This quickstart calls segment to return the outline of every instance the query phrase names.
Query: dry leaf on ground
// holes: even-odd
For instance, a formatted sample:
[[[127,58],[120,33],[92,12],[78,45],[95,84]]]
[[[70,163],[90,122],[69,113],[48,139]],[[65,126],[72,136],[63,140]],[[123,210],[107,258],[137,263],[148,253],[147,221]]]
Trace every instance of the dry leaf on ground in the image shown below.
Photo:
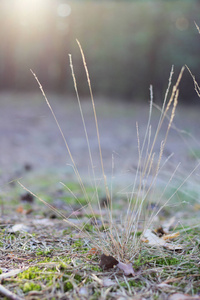
[[[128,276],[131,275],[135,275],[133,268],[131,263],[126,263],[118,262],[114,257],[105,255],[106,254],[102,254],[101,256],[100,267],[104,269],[105,270],[112,268],[116,265],[116,266],[124,272],[124,275]]]
[[[28,193],[23,193],[25,194],[21,195],[20,200],[25,202],[32,203],[34,200],[34,196],[31,194],[27,192]]]
[[[124,271],[124,274],[127,276],[132,275],[134,276],[135,274],[131,263],[127,264],[119,262],[117,265],[118,268]]]
[[[100,254],[100,251],[96,248],[95,247],[91,248],[88,252],[88,255],[95,255]]]
[[[175,233],[164,235],[162,237],[163,240],[166,240],[173,239],[179,236],[181,234],[179,232],[175,232]]]
[[[105,270],[112,268],[119,263],[114,257],[105,255],[106,254],[102,254],[101,257],[100,263],[100,267]]]
[[[143,237],[143,242],[145,242],[149,244],[149,245],[156,246],[162,246],[170,250],[181,250],[182,248],[182,246],[180,245],[178,245],[167,242],[166,241],[165,239],[172,239],[178,236],[180,234],[178,233],[174,233],[170,235],[159,237],[149,229],[148,229],[144,232]]]
[[[30,230],[31,229],[23,224],[16,224],[12,226],[13,227],[9,229],[9,232],[14,233],[18,231],[21,232],[29,232]]]

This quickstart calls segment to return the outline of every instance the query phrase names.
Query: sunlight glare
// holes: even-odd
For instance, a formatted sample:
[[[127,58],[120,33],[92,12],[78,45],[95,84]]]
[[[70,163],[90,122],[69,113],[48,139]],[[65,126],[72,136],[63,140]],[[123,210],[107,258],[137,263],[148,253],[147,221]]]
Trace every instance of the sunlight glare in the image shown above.
[[[16,9],[15,13],[19,16],[19,19],[22,25],[26,25],[29,24],[34,21],[35,22],[40,19],[42,13],[43,17],[47,8],[47,1],[43,0],[44,1],[38,0],[17,0],[15,4],[16,4]]]
[[[58,5],[57,10],[57,14],[61,17],[66,17],[70,15],[71,13],[71,9],[70,5],[63,3],[62,3]]]
[[[46,5],[46,1],[36,0],[18,0],[17,3],[18,1],[17,5],[19,10],[26,12],[27,10],[27,12],[32,10],[39,9],[45,6],[43,5]]]

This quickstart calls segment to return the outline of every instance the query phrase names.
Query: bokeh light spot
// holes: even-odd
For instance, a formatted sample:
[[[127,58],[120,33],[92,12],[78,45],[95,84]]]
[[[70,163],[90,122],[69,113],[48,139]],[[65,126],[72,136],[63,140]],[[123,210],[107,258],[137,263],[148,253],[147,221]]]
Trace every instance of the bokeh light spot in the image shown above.
[[[58,5],[57,10],[57,14],[61,17],[66,17],[70,15],[71,13],[71,8],[69,4],[62,3]]]
[[[176,21],[176,28],[181,31],[187,30],[189,26],[189,22],[187,18],[183,17],[179,17]]]

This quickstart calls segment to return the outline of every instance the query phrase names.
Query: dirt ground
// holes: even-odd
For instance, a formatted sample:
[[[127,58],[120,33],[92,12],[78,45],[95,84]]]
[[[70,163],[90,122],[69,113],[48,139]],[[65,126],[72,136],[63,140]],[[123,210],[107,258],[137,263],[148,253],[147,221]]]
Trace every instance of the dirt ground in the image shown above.
[[[64,171],[68,174],[73,174],[70,158],[60,133],[51,113],[41,93],[32,94],[24,93],[0,93],[0,181],[3,185],[20,177],[22,170],[33,170],[37,173],[51,169]],[[136,130],[136,121],[139,125],[140,145],[142,143],[148,118],[148,100],[144,103],[130,103],[97,97],[96,106],[105,171],[109,176],[112,172],[112,162],[114,162],[114,175],[122,180],[127,180],[132,177],[138,161],[138,146]],[[181,136],[177,130],[171,129],[165,149],[163,159],[174,153],[167,166],[171,168],[180,162],[183,169],[192,170],[197,163],[200,150],[200,120],[199,116],[200,106],[193,107],[181,105],[181,101],[179,101],[174,123],[178,128],[187,132]],[[91,169],[86,140],[77,100],[66,96],[51,95],[47,96],[63,131],[79,172],[86,177],[90,177]],[[82,105],[96,173],[101,174],[97,137],[91,103],[89,99],[82,99]],[[154,108],[152,123],[152,140],[156,129],[156,125],[159,117],[159,112]],[[155,150],[159,153],[160,142],[164,137],[164,130],[166,130],[166,122],[161,132],[160,139],[156,145]]]
[[[160,299],[168,300],[179,299],[199,299],[199,230],[195,224],[199,224],[199,183],[200,169],[196,169],[190,181],[191,185],[185,193],[179,194],[170,204],[166,203],[159,216],[155,215],[154,221],[162,228],[166,222],[172,233],[177,232],[178,241],[168,243],[172,248],[157,248],[142,242],[140,251],[131,254],[127,247],[110,247],[107,249],[127,249],[126,255],[134,257],[131,261],[135,272],[125,277],[124,273],[115,268],[107,271],[100,268],[101,253],[97,250],[93,234],[98,226],[97,242],[100,236],[102,242],[99,247],[104,254],[106,228],[102,224],[107,226],[110,214],[106,215],[104,190],[99,189],[100,204],[103,208],[92,206],[92,219],[87,201],[80,193],[80,187],[76,183],[71,161],[64,142],[47,104],[41,94],[0,93],[0,222],[1,226],[0,235],[0,264],[1,280],[0,289],[7,288],[6,292],[14,293],[13,299],[133,299]],[[104,165],[106,174],[119,185],[128,187],[129,182],[133,183],[138,161],[138,140],[136,130],[136,123],[138,121],[140,150],[141,149],[148,117],[149,103],[138,104],[96,98],[96,106]],[[173,152],[174,154],[164,167],[160,182],[166,184],[165,175],[171,176],[179,162],[181,162],[180,170],[176,175],[175,180],[180,175],[185,179],[198,163],[200,155],[200,121],[199,116],[200,106],[194,107],[178,105],[175,121],[169,135],[162,159],[162,164]],[[47,95],[64,134],[77,167],[84,181],[91,180],[91,168],[88,150],[77,100],[66,96]],[[97,179],[102,177],[96,131],[91,102],[87,99],[83,99],[82,104]],[[116,240],[123,234],[126,222],[121,221],[120,215],[125,214],[125,221],[127,216],[126,210],[129,205],[127,201],[128,189],[121,188],[115,194],[112,215],[112,220],[119,229]],[[56,208],[57,212],[38,202],[28,193],[24,192],[19,185],[12,183],[19,178],[23,184],[28,177],[34,179],[25,186],[31,191],[52,204]],[[154,192],[150,198],[147,212],[151,214],[156,210],[160,211],[163,191],[157,199]],[[165,122],[155,145],[155,162],[158,161],[160,145],[169,122]],[[152,143],[160,113],[155,109],[152,116],[151,144]],[[59,214],[74,222],[74,228],[59,218]],[[62,180],[70,188],[61,190],[57,184]],[[87,193],[94,199],[91,185],[86,185]],[[171,188],[165,199],[170,199],[174,192]],[[130,239],[131,246],[135,237],[135,227]],[[177,189],[180,183],[174,183],[174,177],[170,183]],[[82,234],[84,228],[86,233],[91,233],[90,239]],[[136,228],[139,235],[143,221]],[[184,297],[188,293],[194,297]],[[82,229],[77,230],[77,225]]]

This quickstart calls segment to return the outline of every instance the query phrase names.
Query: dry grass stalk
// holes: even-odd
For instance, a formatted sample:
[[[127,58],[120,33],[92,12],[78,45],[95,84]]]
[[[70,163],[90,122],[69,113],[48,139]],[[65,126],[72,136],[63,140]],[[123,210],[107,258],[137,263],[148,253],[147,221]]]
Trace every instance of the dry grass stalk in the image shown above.
[[[150,123],[149,121],[146,130],[145,139],[142,147],[142,151],[138,150],[138,166],[137,170],[134,184],[130,201],[130,205],[128,210],[129,214],[127,224],[128,229],[126,234],[127,238],[126,244],[131,238],[131,234],[133,231],[135,232],[132,239],[132,250],[137,248],[136,245],[140,246],[136,237],[137,231],[144,210],[146,219],[143,225],[144,229],[150,226],[150,220],[152,221],[152,215],[150,219],[147,212],[146,214],[147,205],[150,198],[150,194],[154,191],[156,180],[158,176],[160,169],[161,161],[165,145],[167,140],[168,134],[173,122],[178,101],[178,88],[184,69],[182,68],[176,83],[173,88],[171,96],[165,108],[166,101],[169,90],[171,83],[173,71],[173,67],[170,75],[169,82],[163,106],[155,135],[151,147],[149,142],[150,138],[148,139],[146,155],[145,159],[143,160],[143,153],[147,136],[151,134]],[[153,168],[155,157],[155,151],[154,153],[155,144],[159,135],[160,130],[164,120],[171,106],[172,106],[171,116],[170,117],[164,140],[161,141],[160,146],[160,150],[156,165],[154,171]],[[136,126],[138,139],[138,145],[140,145],[138,126]],[[139,183],[136,191],[136,181],[139,176]],[[150,118],[151,116],[151,109],[153,101],[151,99],[150,106]],[[147,182],[150,176],[151,174],[151,180],[148,187]],[[144,160],[144,165],[141,164]]]
[[[195,90],[198,96],[199,98],[200,96],[200,88],[196,80],[194,75],[192,73],[188,66],[186,65],[187,68],[193,80]]]
[[[122,219],[122,223],[120,227],[114,222],[113,215],[113,205],[108,186],[104,168],[97,117],[91,85],[89,74],[84,54],[81,45],[77,39],[87,79],[92,105],[96,128],[102,172],[104,182],[107,201],[106,210],[106,216],[103,216],[98,194],[97,186],[97,182],[94,169],[94,165],[86,126],[79,95],[76,79],[73,68],[72,57],[69,55],[71,71],[82,120],[88,149],[94,182],[95,196],[98,203],[102,224],[105,230],[102,235],[97,225],[95,237],[87,232],[86,235],[92,242],[96,248],[101,249],[104,253],[114,255],[118,260],[130,259],[136,254],[139,249],[140,241],[137,237],[137,231],[140,225],[141,219],[144,215],[146,219],[143,225],[143,230],[149,226],[152,221],[155,214],[148,215],[145,210],[150,198],[150,193],[154,191],[156,180],[160,171],[164,164],[161,166],[162,157],[168,134],[173,122],[178,101],[178,88],[184,69],[183,67],[173,88],[168,103],[167,100],[172,80],[173,70],[173,66],[171,71],[158,125],[152,143],[151,138],[152,133],[151,126],[151,122],[153,102],[153,90],[151,85],[150,90],[150,101],[149,116],[145,136],[141,146],[140,140],[139,127],[136,122],[136,128],[138,143],[138,164],[130,198],[128,200],[127,210],[125,215]],[[85,188],[66,140],[58,121],[41,85],[36,75],[31,71],[35,78],[55,120],[63,139],[73,165],[74,170],[84,195],[87,200],[87,206],[96,220],[95,214],[89,198],[86,192]],[[160,144],[160,151],[155,165],[155,153],[154,149],[161,127],[171,107],[171,113],[168,125],[164,139]],[[74,225],[61,214],[58,214],[73,227]],[[36,197],[51,208],[46,202],[32,193]],[[78,230],[85,230],[75,225]],[[105,225],[105,221],[108,221],[108,226]],[[150,184],[147,183],[150,177]],[[28,190],[21,184],[22,187]],[[56,213],[58,212],[53,208]]]
[[[94,100],[92,89],[91,85],[90,78],[86,62],[84,54],[81,46],[78,40],[76,40],[80,50],[84,67],[86,73],[90,95],[92,103],[94,116],[95,120],[96,130],[98,142],[99,148],[99,154],[101,162],[102,171],[102,175],[103,175],[106,192],[106,196],[109,203],[110,201],[110,195],[107,183],[106,175],[105,174],[103,160],[101,146],[99,130],[98,125],[96,110]]]

